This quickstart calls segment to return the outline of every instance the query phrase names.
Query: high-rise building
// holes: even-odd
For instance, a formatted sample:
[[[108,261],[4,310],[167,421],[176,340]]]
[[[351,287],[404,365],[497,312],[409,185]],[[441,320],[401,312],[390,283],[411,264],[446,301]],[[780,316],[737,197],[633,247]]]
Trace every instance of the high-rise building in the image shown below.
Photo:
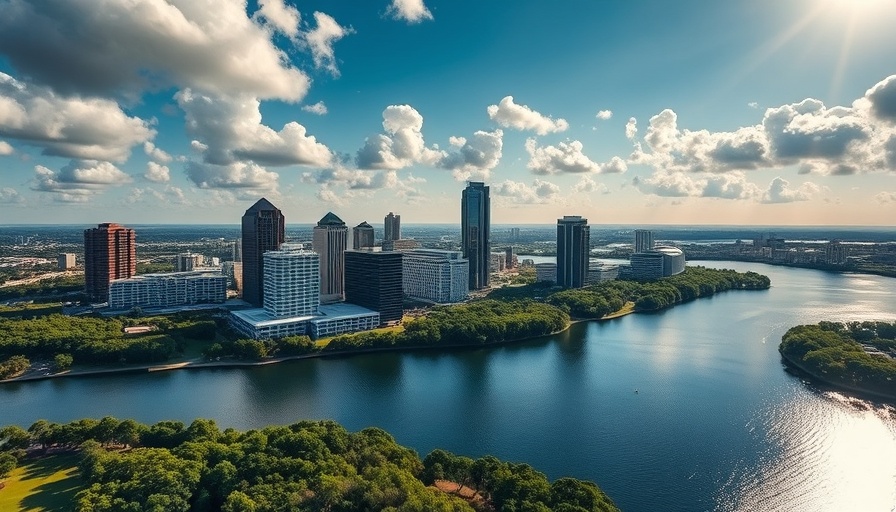
[[[474,290],[489,287],[490,241],[490,210],[489,187],[482,182],[468,182],[467,187],[462,191],[461,214],[461,225],[462,251],[464,256],[469,262],[469,289]]]
[[[322,302],[332,302],[342,300],[344,289],[344,253],[348,246],[348,229],[345,223],[337,216],[329,211],[313,229],[312,249],[320,255],[320,293]]]
[[[514,261],[513,246],[510,246],[505,249],[505,264],[506,268],[511,269],[509,268],[514,268]]]
[[[463,301],[468,296],[468,262],[459,251],[450,251],[431,249],[415,249],[403,253],[402,268],[403,275],[402,280],[404,293],[410,297],[440,303],[451,303]]]
[[[384,219],[384,241],[401,240],[400,219],[400,215],[394,215],[391,211]]]
[[[243,299],[256,307],[261,307],[264,302],[263,282],[264,278],[264,252],[278,249],[285,239],[285,219],[280,210],[266,199],[262,198],[246,211],[242,218],[242,236],[241,251],[243,260],[242,271]]]
[[[116,279],[123,279],[132,277],[136,272],[135,231],[114,223],[102,223],[96,228],[86,229],[84,235],[85,291],[90,301],[97,302],[108,302],[110,282]]]
[[[374,228],[368,223],[365,220],[353,229],[353,249],[370,248],[374,246]]]
[[[175,272],[185,272],[192,271],[203,266],[204,258],[202,255],[189,252],[175,255],[174,262],[174,268]]]
[[[653,231],[639,229],[635,231],[634,252],[637,253],[645,252],[653,250],[654,246],[654,235]]]
[[[401,321],[403,310],[402,263],[402,253],[365,250],[350,250],[345,252],[345,301],[379,312],[382,324]]]
[[[319,257],[317,253],[305,249],[303,244],[291,244],[283,243],[278,251],[269,251],[264,254],[264,308],[273,318],[283,318],[317,315],[320,298]]]
[[[578,288],[583,287],[587,278],[590,250],[590,229],[587,223],[588,221],[580,216],[565,216],[557,221],[557,260],[556,281],[558,285],[568,288]]]
[[[58,270],[67,270],[76,266],[76,255],[73,253],[60,253],[58,256]]]

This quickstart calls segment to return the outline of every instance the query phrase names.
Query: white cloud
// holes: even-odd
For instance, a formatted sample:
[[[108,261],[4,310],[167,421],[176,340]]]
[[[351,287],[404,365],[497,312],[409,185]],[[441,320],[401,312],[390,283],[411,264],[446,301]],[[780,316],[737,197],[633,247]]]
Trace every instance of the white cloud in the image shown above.
[[[18,1],[7,4],[0,19],[0,52],[6,56],[13,67],[34,80],[51,86],[54,90],[91,96],[117,94],[138,97],[142,91],[162,89],[166,87],[191,88],[222,94],[251,94],[261,98],[300,101],[307,91],[310,81],[272,41],[272,32],[248,16],[244,0],[106,0],[99,9],[94,0],[50,0],[39,5]]]
[[[86,202],[93,196],[100,193],[110,187],[131,182],[132,178],[109,162],[86,160],[73,160],[57,172],[41,165],[35,166],[35,176],[31,188],[37,191],[48,192],[54,194],[54,200],[62,202]]]
[[[74,158],[104,160],[120,162],[128,158],[132,147],[152,138],[155,134],[148,123],[136,117],[128,117],[114,101],[92,98],[62,97],[45,88],[27,85],[0,71],[0,135],[43,148],[44,154]]]
[[[596,192],[601,194],[605,194],[609,193],[609,189],[605,184],[596,182],[590,177],[587,175],[583,175],[573,188],[574,191],[580,193],[589,193]]]
[[[507,180],[490,186],[491,192],[497,196],[507,198],[510,202],[518,204],[542,204],[551,202],[560,193],[560,187],[555,184],[543,180],[535,179],[531,186],[521,182]]]
[[[613,112],[610,110],[601,110],[596,113],[596,118],[602,120],[608,120],[612,118]]]
[[[427,20],[432,20],[433,16],[427,8],[422,0],[392,0],[391,4],[387,11],[393,18],[406,21],[409,23],[418,23]]]
[[[637,121],[635,117],[631,117],[626,124],[625,129],[625,133],[626,137],[630,140],[634,140],[634,139],[637,134]]]
[[[24,203],[24,199],[21,196],[14,188],[4,187],[0,189],[0,204],[20,204]]]
[[[561,142],[556,146],[548,146],[538,147],[535,138],[528,138],[525,144],[526,150],[530,157],[526,167],[536,174],[579,173],[621,173],[627,171],[627,165],[621,158],[615,157],[608,163],[603,165],[593,161],[582,153],[583,146],[580,141]]]
[[[874,196],[875,200],[883,204],[892,203],[896,203],[896,192],[882,191]]]
[[[502,127],[520,130],[530,130],[540,135],[544,135],[548,133],[566,131],[569,126],[566,120],[559,118],[555,120],[549,116],[545,116],[531,109],[527,106],[514,103],[512,96],[506,96],[496,105],[491,105],[487,107],[488,116]]]
[[[144,151],[153,161],[164,164],[172,161],[172,156],[160,148],[157,147],[151,142],[148,141],[144,143]]]
[[[287,5],[281,0],[259,0],[259,10],[254,14],[255,19],[262,18],[285,35],[294,40],[299,34],[300,13],[295,7]]]
[[[11,155],[15,152],[12,146],[8,143],[4,141],[0,140],[0,156],[4,156]]]
[[[761,195],[761,190],[755,185],[747,181],[743,173],[736,173],[713,175],[702,178],[694,178],[685,173],[679,172],[658,172],[647,178],[634,178],[633,183],[637,189],[646,194],[652,194],[664,197],[707,197],[729,199],[758,199]]]
[[[746,105],[749,107],[753,109],[757,109],[759,105],[758,102],[750,102]]]
[[[179,205],[188,204],[185,194],[182,189],[169,185],[162,190],[158,190],[154,188],[136,188],[132,189],[129,195],[125,200],[125,204],[133,204],[142,202],[146,199],[150,199],[152,204],[156,204],[161,203]]]
[[[328,114],[328,109],[323,101],[318,101],[317,103],[309,105],[305,105],[300,108],[304,111],[311,113],[322,116]]]
[[[489,179],[491,170],[495,168],[502,157],[503,139],[503,132],[499,129],[492,132],[476,131],[470,139],[462,137],[451,137],[448,142],[458,150],[448,152],[439,164],[443,168],[454,171],[455,180],[462,181],[473,179],[485,180]]]
[[[237,162],[225,165],[213,165],[194,162],[189,162],[186,168],[188,178],[200,188],[205,189],[221,189],[239,191],[276,192],[279,175],[264,168],[254,163]]]
[[[160,183],[170,181],[170,175],[168,167],[157,163],[151,160],[147,165],[147,169],[143,176],[150,181]]]
[[[798,201],[807,201],[820,191],[820,187],[815,184],[807,181],[797,188],[791,188],[788,181],[777,176],[771,183],[769,187],[763,195],[762,200],[763,203],[786,203]]]
[[[381,169],[398,170],[418,163],[433,166],[437,165],[445,156],[444,152],[426,147],[422,133],[423,117],[412,107],[408,105],[390,105],[383,112],[383,128],[387,134],[380,134],[367,138],[363,147],[357,152],[355,160],[358,167],[362,169]]]
[[[339,71],[336,62],[333,46],[339,39],[354,32],[351,28],[342,27],[330,16],[321,12],[315,12],[313,13],[317,27],[305,34],[305,39],[311,51],[313,60],[317,68],[323,68],[330,72],[333,76],[339,76]]]
[[[305,127],[295,122],[289,122],[278,132],[262,123],[259,100],[249,96],[217,97],[198,93],[187,89],[176,94],[175,98],[186,114],[188,132],[197,137],[199,141],[193,141],[193,148],[201,152],[206,163],[221,165],[228,165],[239,162],[245,163],[250,161],[260,165],[277,166],[298,165],[325,167],[330,166],[333,156],[327,145],[317,142],[315,137],[307,134]]]

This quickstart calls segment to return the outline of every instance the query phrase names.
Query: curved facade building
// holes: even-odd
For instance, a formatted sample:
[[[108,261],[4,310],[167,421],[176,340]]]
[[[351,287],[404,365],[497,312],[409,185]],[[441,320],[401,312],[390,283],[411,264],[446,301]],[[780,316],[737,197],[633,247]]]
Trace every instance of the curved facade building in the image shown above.
[[[685,267],[685,257],[683,252],[679,248],[668,246],[656,246],[651,250],[632,254],[630,259],[632,276],[635,279],[656,279],[670,276],[678,274],[684,271]]]

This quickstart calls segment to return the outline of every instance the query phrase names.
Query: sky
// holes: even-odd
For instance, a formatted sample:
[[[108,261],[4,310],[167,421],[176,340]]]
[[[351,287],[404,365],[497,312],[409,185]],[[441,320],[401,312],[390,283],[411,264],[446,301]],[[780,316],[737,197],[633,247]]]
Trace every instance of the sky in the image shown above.
[[[401,215],[404,223],[459,223],[461,191],[468,180],[490,185],[492,221],[497,224],[548,224],[565,215],[582,215],[593,224],[894,225],[896,208],[896,4],[891,0],[516,0],[512,2],[459,0],[33,0],[0,0],[0,223],[237,223],[244,210],[264,196],[281,209],[289,223],[314,223],[331,210],[349,224],[379,224],[390,210]]]

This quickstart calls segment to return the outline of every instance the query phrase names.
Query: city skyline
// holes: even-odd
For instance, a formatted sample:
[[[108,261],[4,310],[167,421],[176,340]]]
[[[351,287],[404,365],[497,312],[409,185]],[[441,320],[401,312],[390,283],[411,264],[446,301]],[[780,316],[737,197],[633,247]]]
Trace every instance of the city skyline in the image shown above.
[[[114,0],[99,13],[90,3],[49,2],[39,10],[24,2],[4,3],[0,12],[0,215],[7,223],[96,223],[112,218],[125,224],[224,223],[262,197],[270,198],[295,223],[308,224],[331,209],[355,223],[398,210],[409,224],[456,223],[460,213],[456,198],[467,181],[483,181],[491,187],[493,224],[546,224],[573,211],[595,224],[835,225],[890,226],[896,211],[896,71],[888,50],[896,46],[896,7],[881,0],[709,1],[597,3],[520,3],[511,10],[487,3],[408,0],[284,2],[280,0],[201,2],[140,0],[139,8]]]

